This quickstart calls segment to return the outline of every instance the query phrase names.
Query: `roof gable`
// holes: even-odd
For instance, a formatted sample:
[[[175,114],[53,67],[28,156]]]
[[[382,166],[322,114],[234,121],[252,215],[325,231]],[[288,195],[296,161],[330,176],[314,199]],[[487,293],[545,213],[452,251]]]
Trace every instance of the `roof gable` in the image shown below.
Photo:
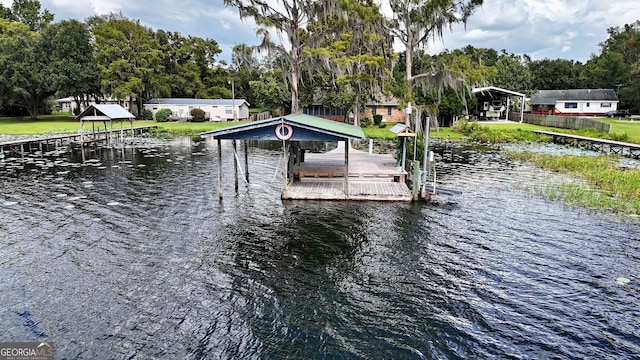
[[[253,140],[282,140],[276,136],[276,132],[279,126],[290,126],[292,130],[291,136],[288,140],[301,141],[343,141],[347,139],[360,139],[365,136],[361,128],[353,125],[332,121],[309,115],[303,114],[295,114],[242,124],[226,128],[203,133],[201,135],[202,138],[212,137],[216,139]]]
[[[129,119],[133,119],[136,117],[121,106],[116,104],[97,104],[90,106],[81,113],[75,117],[78,119],[87,121],[94,120],[108,120]]]

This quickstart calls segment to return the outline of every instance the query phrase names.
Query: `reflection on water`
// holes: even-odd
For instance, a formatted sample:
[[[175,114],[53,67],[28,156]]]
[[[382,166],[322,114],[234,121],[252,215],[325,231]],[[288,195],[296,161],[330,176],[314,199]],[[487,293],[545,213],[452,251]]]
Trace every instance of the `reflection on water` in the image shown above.
[[[217,199],[217,152],[215,144],[182,137],[171,141],[149,139],[135,148],[101,149],[83,154],[62,152],[24,161],[5,159],[0,166],[0,276],[0,341],[54,341],[59,358],[201,358],[296,359],[319,358],[347,359],[526,358],[632,358],[640,353],[639,324],[640,226],[631,219],[619,219],[569,208],[519,192],[517,184],[553,180],[554,176],[522,163],[508,161],[498,150],[454,146],[437,148],[440,179],[449,187],[463,191],[463,195],[426,204],[367,202],[280,201],[279,148],[250,146],[250,184],[242,184],[237,195],[233,191],[233,158],[230,144],[224,143],[224,200]],[[624,287],[615,282],[620,275],[632,280]]]

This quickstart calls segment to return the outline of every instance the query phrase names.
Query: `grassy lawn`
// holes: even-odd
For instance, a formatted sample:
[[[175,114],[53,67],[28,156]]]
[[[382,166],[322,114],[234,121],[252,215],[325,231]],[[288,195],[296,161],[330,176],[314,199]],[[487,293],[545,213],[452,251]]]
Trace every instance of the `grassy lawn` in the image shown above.
[[[627,119],[627,120],[618,121],[618,119],[600,118],[596,120],[612,124],[611,134],[613,136],[626,134],[627,138],[624,142],[636,143],[640,144],[640,121],[636,121],[632,122]],[[483,126],[491,129],[500,130],[544,130],[565,133],[573,133],[585,136],[598,136],[600,133],[595,132],[591,133],[582,133],[578,131],[546,127],[528,124],[511,123],[507,124],[485,124],[479,123]],[[606,134],[602,134],[603,138]]]
[[[38,120],[32,121],[27,119],[19,120],[16,118],[0,118],[0,135],[25,135],[77,133],[81,124],[70,115],[50,115],[48,116],[40,116]],[[163,130],[170,133],[190,135],[239,124],[244,122],[214,122],[192,123],[179,123],[173,122],[159,123],[155,121],[147,120],[136,120],[133,125],[138,126],[157,125]],[[113,123],[113,129],[119,129],[122,123],[117,121]],[[91,130],[91,124],[84,124],[85,131]],[[129,122],[123,122],[122,127],[130,127]],[[102,123],[95,124],[104,127]]]
[[[626,133],[628,136],[628,142],[636,143],[640,143],[640,120],[630,121],[630,119],[622,119],[618,120],[617,118],[602,118],[596,120],[603,122],[612,124],[612,128],[611,132],[616,133]]]
[[[139,126],[152,125],[157,125],[162,131],[174,134],[183,135],[196,135],[200,133],[223,128],[243,124],[250,121],[228,122],[213,122],[191,123],[183,122],[185,123],[173,122],[169,122],[159,123],[155,121],[136,121],[135,124]]]
[[[69,114],[49,115],[40,116],[39,120],[33,121],[27,119],[7,118],[0,118],[0,135],[23,135],[46,134],[77,133],[79,129],[79,122]],[[139,120],[134,122],[134,126],[156,125],[160,127],[161,132],[183,135],[195,135],[199,133],[236,125],[245,122],[219,122],[185,123],[170,122],[160,123],[153,121]],[[640,143],[640,121],[634,122],[603,118],[598,120],[612,124],[612,133],[625,134],[628,138],[627,142]],[[505,124],[486,124],[478,123],[483,127],[497,131],[511,133],[523,133],[532,130],[548,130],[561,132],[567,130],[551,128],[528,124],[511,123]],[[366,137],[391,140],[396,137],[388,130],[397,123],[383,123],[385,127],[381,128],[374,126],[363,128]],[[441,128],[437,130],[431,128],[430,137],[435,138],[462,138],[466,136],[447,128]],[[114,122],[114,128],[120,128],[120,122]],[[89,130],[91,125],[85,123],[85,130]],[[128,127],[128,122],[122,125]]]
[[[39,120],[32,121],[28,119],[19,120],[18,118],[0,118],[0,134],[5,135],[22,135],[45,134],[74,133],[78,132],[79,126],[79,121],[76,120],[70,115],[44,115],[39,117]]]
[[[384,127],[380,128],[377,126],[373,125],[370,127],[363,128],[363,133],[364,131],[366,137],[371,138],[377,139],[392,140],[396,138],[396,137],[389,129],[398,123],[383,123]],[[437,130],[433,129],[430,130],[430,138],[464,138],[464,135],[453,131],[449,128],[442,127]]]

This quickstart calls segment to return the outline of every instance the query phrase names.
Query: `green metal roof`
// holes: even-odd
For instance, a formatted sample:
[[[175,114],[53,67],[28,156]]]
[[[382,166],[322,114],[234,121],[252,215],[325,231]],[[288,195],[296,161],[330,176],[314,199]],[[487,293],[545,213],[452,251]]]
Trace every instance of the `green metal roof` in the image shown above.
[[[201,134],[202,138],[210,137],[222,139],[248,139],[279,140],[271,129],[282,123],[301,129],[305,135],[305,140],[325,140],[329,137],[335,139],[360,139],[364,137],[364,133],[361,128],[356,126],[325,119],[310,115],[304,114],[295,114],[242,124],[207,132]],[[294,130],[293,141],[298,134],[303,134]]]
[[[343,134],[351,138],[364,138],[364,132],[360,127],[349,124],[343,123],[305,114],[297,114],[293,115],[288,115],[283,117],[287,120],[297,123],[320,129]]]

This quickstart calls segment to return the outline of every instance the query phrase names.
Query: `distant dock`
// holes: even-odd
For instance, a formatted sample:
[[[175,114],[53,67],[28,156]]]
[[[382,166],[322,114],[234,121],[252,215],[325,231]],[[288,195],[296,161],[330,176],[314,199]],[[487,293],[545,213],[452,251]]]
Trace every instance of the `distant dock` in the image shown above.
[[[550,136],[552,137],[554,143],[570,145],[583,148],[589,150],[601,152],[606,152],[637,159],[640,159],[640,144],[636,144],[603,139],[586,137],[575,135],[559,133],[541,130],[533,130],[534,133]]]
[[[136,133],[141,135],[158,126],[153,125],[151,126],[143,126],[81,133],[65,134],[25,139],[20,139],[3,142],[0,142],[0,154],[19,154],[24,155],[36,151],[42,152],[44,149],[56,148],[64,146],[91,146],[99,144],[108,144],[128,136],[135,137]]]

